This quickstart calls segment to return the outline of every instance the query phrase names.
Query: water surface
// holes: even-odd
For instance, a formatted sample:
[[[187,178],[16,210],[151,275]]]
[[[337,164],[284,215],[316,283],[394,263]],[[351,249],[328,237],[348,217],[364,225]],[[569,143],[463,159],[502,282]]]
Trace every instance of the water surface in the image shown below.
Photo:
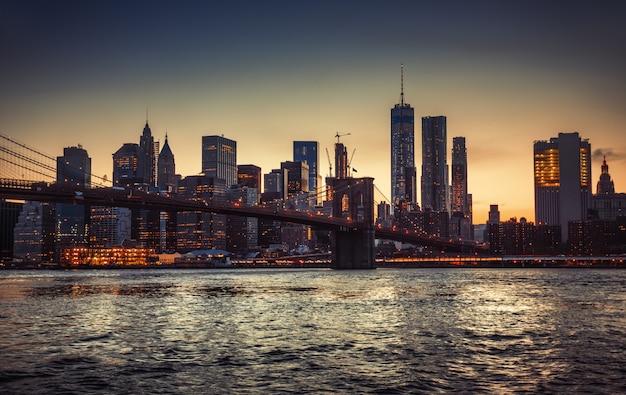
[[[13,271],[0,271],[0,392],[15,393],[401,393],[445,393],[455,391],[471,393],[626,393],[626,271],[581,269],[384,269],[369,271],[350,271],[279,269],[217,269],[211,270]]]

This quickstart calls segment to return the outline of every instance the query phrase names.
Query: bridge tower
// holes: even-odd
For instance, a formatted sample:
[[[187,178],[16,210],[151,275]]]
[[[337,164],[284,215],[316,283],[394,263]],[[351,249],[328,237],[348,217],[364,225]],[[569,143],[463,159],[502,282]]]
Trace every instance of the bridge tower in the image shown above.
[[[374,245],[375,241],[374,218],[374,189],[373,178],[368,177],[360,178],[350,178],[332,178],[333,199],[332,197],[333,216],[344,218],[352,222],[354,226],[345,226],[334,232],[331,240],[332,258],[332,269],[375,269],[375,250]]]

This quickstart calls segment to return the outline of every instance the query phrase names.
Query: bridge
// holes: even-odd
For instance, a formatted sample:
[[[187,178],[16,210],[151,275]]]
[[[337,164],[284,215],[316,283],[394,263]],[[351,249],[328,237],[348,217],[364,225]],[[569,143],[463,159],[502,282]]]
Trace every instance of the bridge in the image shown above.
[[[331,231],[332,267],[338,269],[370,269],[375,267],[375,238],[384,239],[424,246],[428,246],[447,251],[476,252],[486,252],[473,242],[441,238],[415,231],[410,231],[374,225],[374,186],[372,178],[347,178],[330,180],[333,191],[332,212],[341,214],[336,216],[319,215],[285,208],[281,201],[258,205],[250,205],[228,202],[222,199],[204,199],[183,197],[175,194],[152,193],[98,185],[88,188],[52,181],[50,176],[51,166],[22,153],[16,152],[6,145],[0,146],[0,162],[20,163],[21,171],[25,169],[39,175],[48,175],[48,181],[29,181],[13,177],[0,178],[0,199],[6,199],[116,207],[135,208],[172,212],[204,212],[249,217],[302,224]],[[4,176],[7,172],[1,171],[0,176]],[[21,146],[39,153],[22,144]]]

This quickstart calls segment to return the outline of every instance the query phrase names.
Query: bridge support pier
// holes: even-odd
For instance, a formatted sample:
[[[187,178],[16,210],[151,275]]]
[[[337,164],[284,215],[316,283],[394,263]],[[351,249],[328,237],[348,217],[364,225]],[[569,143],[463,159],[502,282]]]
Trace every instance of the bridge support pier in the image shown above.
[[[332,268],[340,270],[359,269],[375,269],[375,237],[373,229],[364,229],[343,228],[334,232],[331,240],[332,256]]]
[[[354,226],[344,226],[333,232],[331,240],[331,266],[335,269],[375,269],[375,263],[374,197],[374,191],[373,178],[368,177],[360,178],[348,178],[328,180],[326,185],[330,184],[333,192],[333,216],[342,217],[355,224]]]

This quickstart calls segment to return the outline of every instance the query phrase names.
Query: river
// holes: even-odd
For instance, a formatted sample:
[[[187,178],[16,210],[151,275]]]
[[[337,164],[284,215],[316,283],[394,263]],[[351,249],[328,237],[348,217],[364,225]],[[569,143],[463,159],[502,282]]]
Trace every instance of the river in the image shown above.
[[[39,394],[80,393],[124,394],[139,393],[184,393],[253,394],[282,393],[538,393],[626,393],[626,270],[603,269],[451,269],[380,269],[368,271],[334,271],[327,269],[248,269],[60,271],[0,271],[0,393]]]

